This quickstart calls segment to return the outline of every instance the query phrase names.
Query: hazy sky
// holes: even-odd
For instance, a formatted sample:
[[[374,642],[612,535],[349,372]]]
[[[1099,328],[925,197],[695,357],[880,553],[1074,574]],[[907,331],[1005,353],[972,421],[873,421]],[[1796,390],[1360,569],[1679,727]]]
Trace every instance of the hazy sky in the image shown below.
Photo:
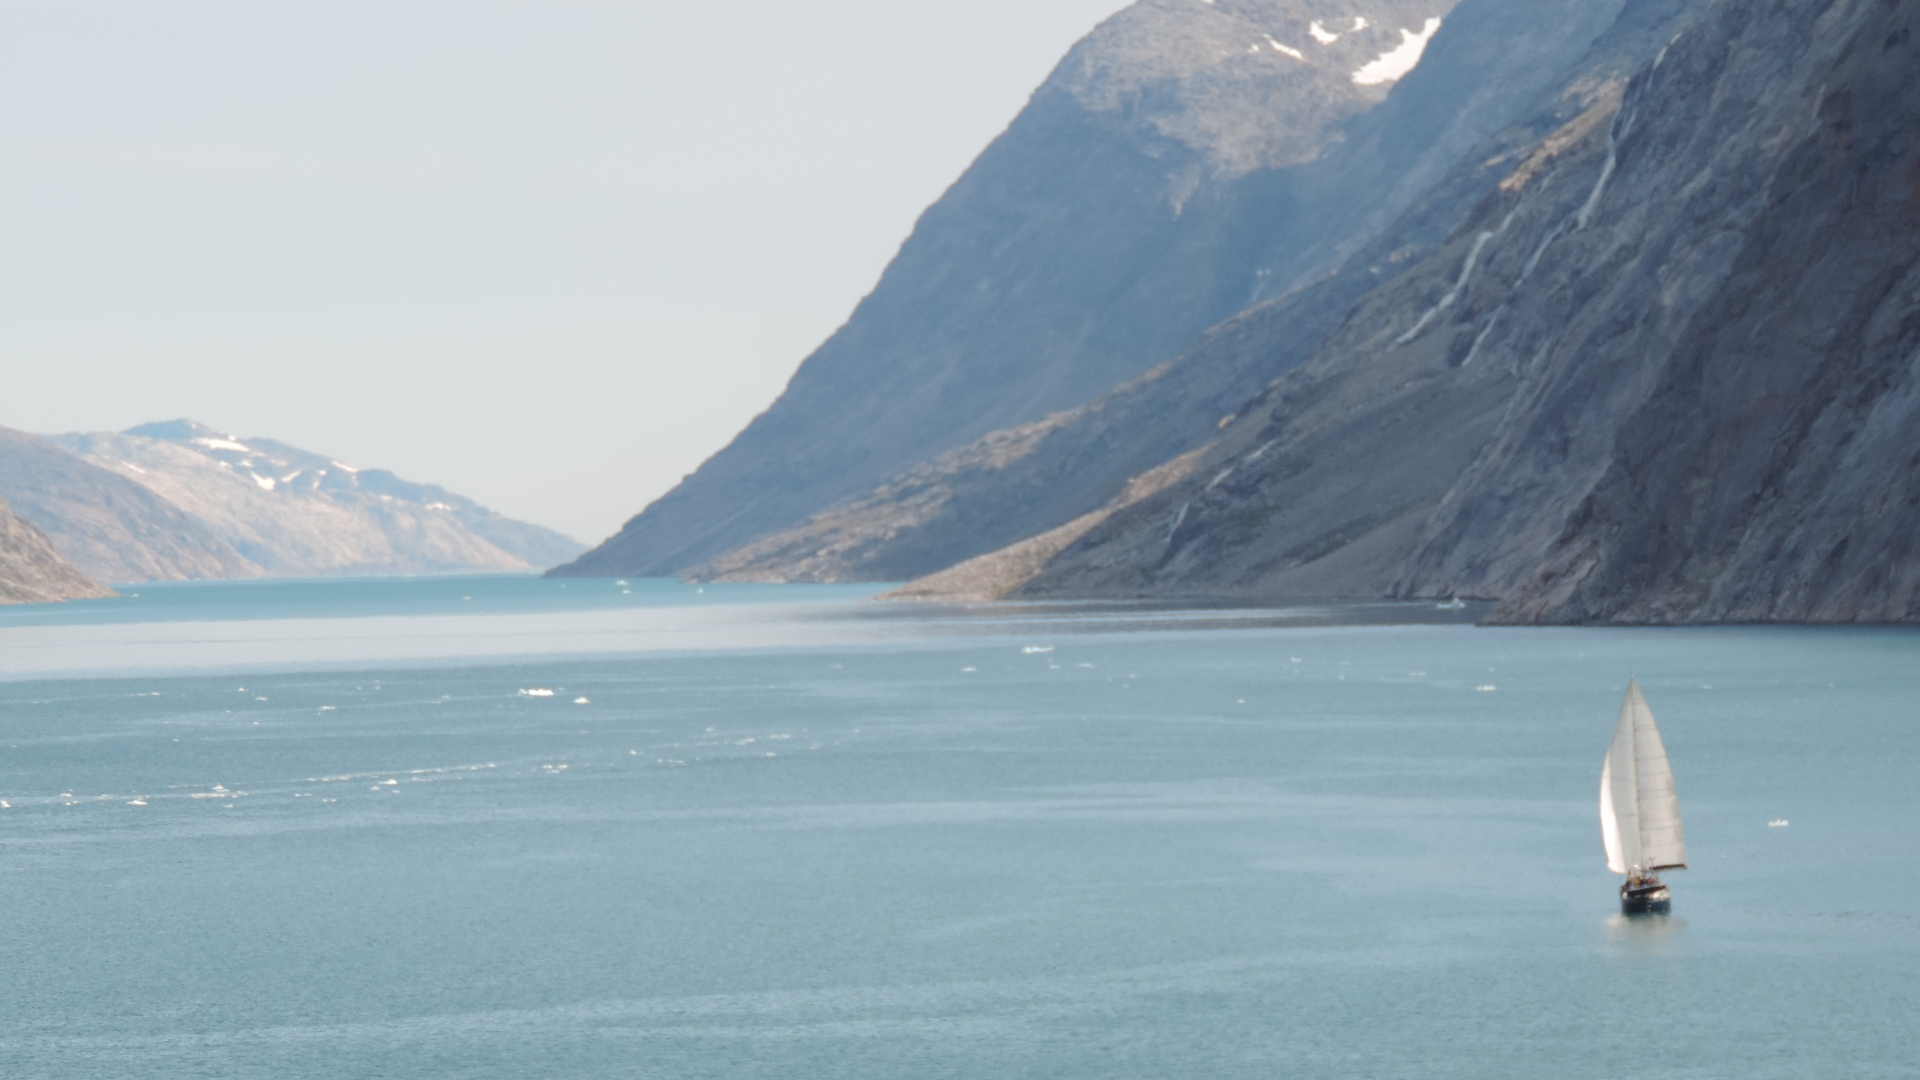
[[[849,314],[923,210],[1006,124],[1067,48],[1124,0],[687,0],[460,2],[0,2],[0,425],[42,432],[115,429],[182,415],[445,485],[503,511],[597,541],[695,467],[776,396],[799,361]]]

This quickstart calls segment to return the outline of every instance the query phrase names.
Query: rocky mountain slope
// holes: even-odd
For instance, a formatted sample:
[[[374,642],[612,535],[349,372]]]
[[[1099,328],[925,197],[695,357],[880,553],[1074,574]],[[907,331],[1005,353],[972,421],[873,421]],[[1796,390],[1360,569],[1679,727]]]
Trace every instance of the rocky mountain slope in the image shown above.
[[[4,500],[0,498],[0,603],[34,603],[111,596],[112,592],[88,578],[60,556],[43,533],[15,515]]]
[[[1010,127],[927,213],[851,320],[804,363],[779,401],[687,480],[563,575],[677,573],[783,529],[957,446],[1071,409],[1177,355],[1199,332],[1245,307],[1260,290],[1283,290],[1311,268],[1288,237],[1287,221],[1314,213],[1284,177],[1338,145],[1348,122],[1376,107],[1454,9],[1453,0],[1143,0],[1110,19],[1074,48]],[[1355,205],[1407,197],[1376,170]],[[1483,124],[1474,102],[1454,93],[1452,116]],[[1450,139],[1454,127],[1421,118],[1421,139]],[[1548,0],[1540,5],[1583,22],[1587,5]],[[1358,225],[1349,222],[1318,246],[1338,245]]]
[[[406,482],[383,470],[363,470],[268,439],[243,439],[185,420],[146,425],[125,432],[53,436],[30,447],[0,443],[0,493],[16,494],[70,560],[109,580],[515,571],[549,566],[577,555],[583,546],[551,530],[506,518],[439,487]],[[73,457],[63,464],[45,454],[56,447]]]
[[[40,436],[0,428],[0,493],[24,520],[33,522],[63,556],[96,580],[114,582],[259,576],[262,568],[240,554],[205,525],[135,481],[91,463]]]
[[[1664,46],[1688,0],[1640,0],[1624,5],[1585,4],[1565,11],[1546,4],[1464,0],[1432,43],[1421,66],[1352,132],[1353,141],[1294,173],[1295,189],[1312,195],[1300,202],[1326,211],[1288,217],[1296,255],[1315,246],[1307,231],[1343,214],[1358,217],[1394,203],[1395,198],[1341,198],[1339,191],[1366,193],[1384,181],[1404,186],[1416,175],[1433,177],[1403,217],[1356,252],[1339,270],[1255,307],[1200,336],[1178,359],[1081,407],[1017,429],[997,432],[890,477],[872,491],[685,572],[697,579],[819,581],[910,579],[1081,518],[1128,492],[1140,494],[1134,478],[1217,437],[1220,424],[1270,381],[1308,358],[1362,296],[1447,240],[1456,225],[1548,140],[1565,141],[1569,124],[1590,126],[1607,110],[1628,73]],[[1483,141],[1460,148],[1458,140],[1474,133]],[[1433,114],[1458,105],[1442,123]]]
[[[1890,621],[1919,619],[1920,431],[1920,136],[1915,4],[1888,0],[1712,0],[1625,88],[1533,151],[1445,244],[1363,299],[1311,360],[1258,395],[1178,479],[1115,511],[1045,558],[1009,551],[999,561],[1027,566],[996,590],[1028,596],[1474,596],[1500,601],[1498,619],[1541,622]]]

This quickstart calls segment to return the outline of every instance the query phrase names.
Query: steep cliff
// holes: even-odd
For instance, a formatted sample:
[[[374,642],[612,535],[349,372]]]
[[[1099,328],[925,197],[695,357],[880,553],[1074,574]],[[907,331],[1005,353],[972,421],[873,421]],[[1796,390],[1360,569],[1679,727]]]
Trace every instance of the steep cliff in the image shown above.
[[[89,462],[42,437],[0,428],[0,493],[22,518],[33,523],[71,564],[98,581],[119,582],[260,576],[262,570],[195,519],[135,481]]]
[[[1020,595],[1477,596],[1502,601],[1497,618],[1529,622],[1920,619],[1920,472],[1920,354],[1920,139],[1914,4],[1886,0],[1715,1],[1632,79],[1617,103],[1565,127],[1488,196],[1452,241],[1364,299],[1312,360],[1255,399],[1184,480],[1115,513],[1023,580]]]
[[[1798,11],[1785,4],[1762,15],[1728,10],[1712,29],[1755,55],[1729,59],[1721,92],[1758,89],[1756,76],[1777,79],[1773,107],[1751,133],[1769,142],[1763,185],[1726,209],[1741,228],[1740,244],[1717,288],[1701,289],[1679,340],[1651,369],[1620,380],[1646,392],[1623,418],[1592,484],[1571,489],[1530,524],[1483,534],[1501,498],[1483,477],[1470,484],[1406,579],[1412,589],[1458,577],[1467,587],[1505,596],[1502,620],[1555,622],[1920,621],[1920,81],[1920,4],[1855,0]],[[1529,430],[1605,423],[1619,416],[1572,395],[1527,410]],[[1536,434],[1501,448],[1500,469],[1522,476],[1537,473],[1553,452]],[[1509,573],[1459,558],[1461,550],[1490,544],[1526,552],[1533,564]],[[1624,131],[1619,150],[1627,194],[1638,154],[1659,155],[1657,113],[1643,142]],[[1678,83],[1712,49],[1694,45],[1670,77]]]
[[[1282,176],[1324,154],[1347,122],[1375,107],[1453,9],[1453,0],[1141,0],[1106,22],[1072,50],[1022,113],[920,221],[880,281],[844,326],[803,364],[779,401],[675,490],[649,507],[608,542],[557,574],[673,574],[784,529],[957,446],[1072,409],[1174,357],[1202,330],[1242,309],[1261,288],[1282,290],[1304,269],[1294,263],[1265,274],[1284,220],[1302,212]]]
[[[1331,273],[1253,308],[1201,335],[1179,358],[1083,406],[1019,428],[998,432],[891,476],[874,490],[687,571],[698,579],[818,581],[910,579],[1074,521],[1139,488],[1132,479],[1217,437],[1222,422],[1273,379],[1308,359],[1362,297],[1441,244],[1469,213],[1550,139],[1557,145],[1606,114],[1625,76],[1665,45],[1688,0],[1638,0],[1623,7],[1586,4],[1575,10],[1508,0],[1467,0],[1456,8],[1421,63],[1384,104],[1359,121],[1352,140],[1292,174],[1297,205],[1315,210],[1284,217],[1275,256],[1311,262],[1315,241],[1340,232],[1327,222],[1346,221],[1349,237],[1374,226],[1363,219],[1401,202],[1405,213]],[[1417,175],[1426,189],[1411,205],[1384,185],[1405,188]],[[1616,11],[1618,15],[1596,40],[1593,21]],[[1480,144],[1458,145],[1466,135],[1479,135]]]
[[[30,524],[15,516],[4,500],[0,498],[0,603],[34,603],[111,596],[112,592],[91,580],[59,556],[44,534]]]
[[[364,470],[269,439],[242,439],[188,420],[144,425],[125,432],[51,436],[50,441],[117,479],[136,484],[199,528],[207,543],[199,561],[179,560],[146,572],[155,577],[293,576],[511,571],[537,569],[577,554],[583,546],[551,530],[509,519],[437,486],[409,483],[383,470]],[[116,487],[112,494],[37,503],[56,539],[72,538],[73,559],[95,558],[86,545],[108,536],[148,535],[152,520]]]

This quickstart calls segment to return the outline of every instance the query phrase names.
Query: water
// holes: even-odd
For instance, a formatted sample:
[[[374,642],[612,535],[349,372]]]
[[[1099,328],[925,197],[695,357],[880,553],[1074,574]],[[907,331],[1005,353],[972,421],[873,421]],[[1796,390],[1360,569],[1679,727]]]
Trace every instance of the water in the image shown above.
[[[139,587],[139,598],[0,614],[0,972],[0,1074],[9,1077],[1086,1077],[1910,1077],[1920,1073],[1919,634],[1855,629],[1493,630],[1454,625],[1335,627],[1326,612],[926,611],[867,604],[848,591],[446,580]],[[1676,874],[1673,918],[1619,919],[1593,812],[1599,766],[1629,671],[1646,687],[1674,760],[1695,869]]]

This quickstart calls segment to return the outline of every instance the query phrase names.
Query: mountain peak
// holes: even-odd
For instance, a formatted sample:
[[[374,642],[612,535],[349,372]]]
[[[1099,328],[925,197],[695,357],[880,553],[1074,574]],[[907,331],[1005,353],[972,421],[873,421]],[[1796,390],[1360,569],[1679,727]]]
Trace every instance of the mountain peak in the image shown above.
[[[1379,102],[1393,83],[1413,69],[1427,43],[1458,0],[1371,0],[1363,6],[1344,0],[1308,3],[1301,0],[1144,0],[1114,15],[1074,48],[1050,80],[1092,113],[1136,117],[1161,134],[1202,154],[1220,175],[1232,177],[1263,168],[1281,168],[1316,159],[1344,121]]]
[[[174,420],[151,422],[126,429],[123,434],[134,436],[178,442],[189,442],[200,439],[215,439],[235,442],[239,441],[236,436],[218,430],[198,421],[186,418],[179,418]]]

